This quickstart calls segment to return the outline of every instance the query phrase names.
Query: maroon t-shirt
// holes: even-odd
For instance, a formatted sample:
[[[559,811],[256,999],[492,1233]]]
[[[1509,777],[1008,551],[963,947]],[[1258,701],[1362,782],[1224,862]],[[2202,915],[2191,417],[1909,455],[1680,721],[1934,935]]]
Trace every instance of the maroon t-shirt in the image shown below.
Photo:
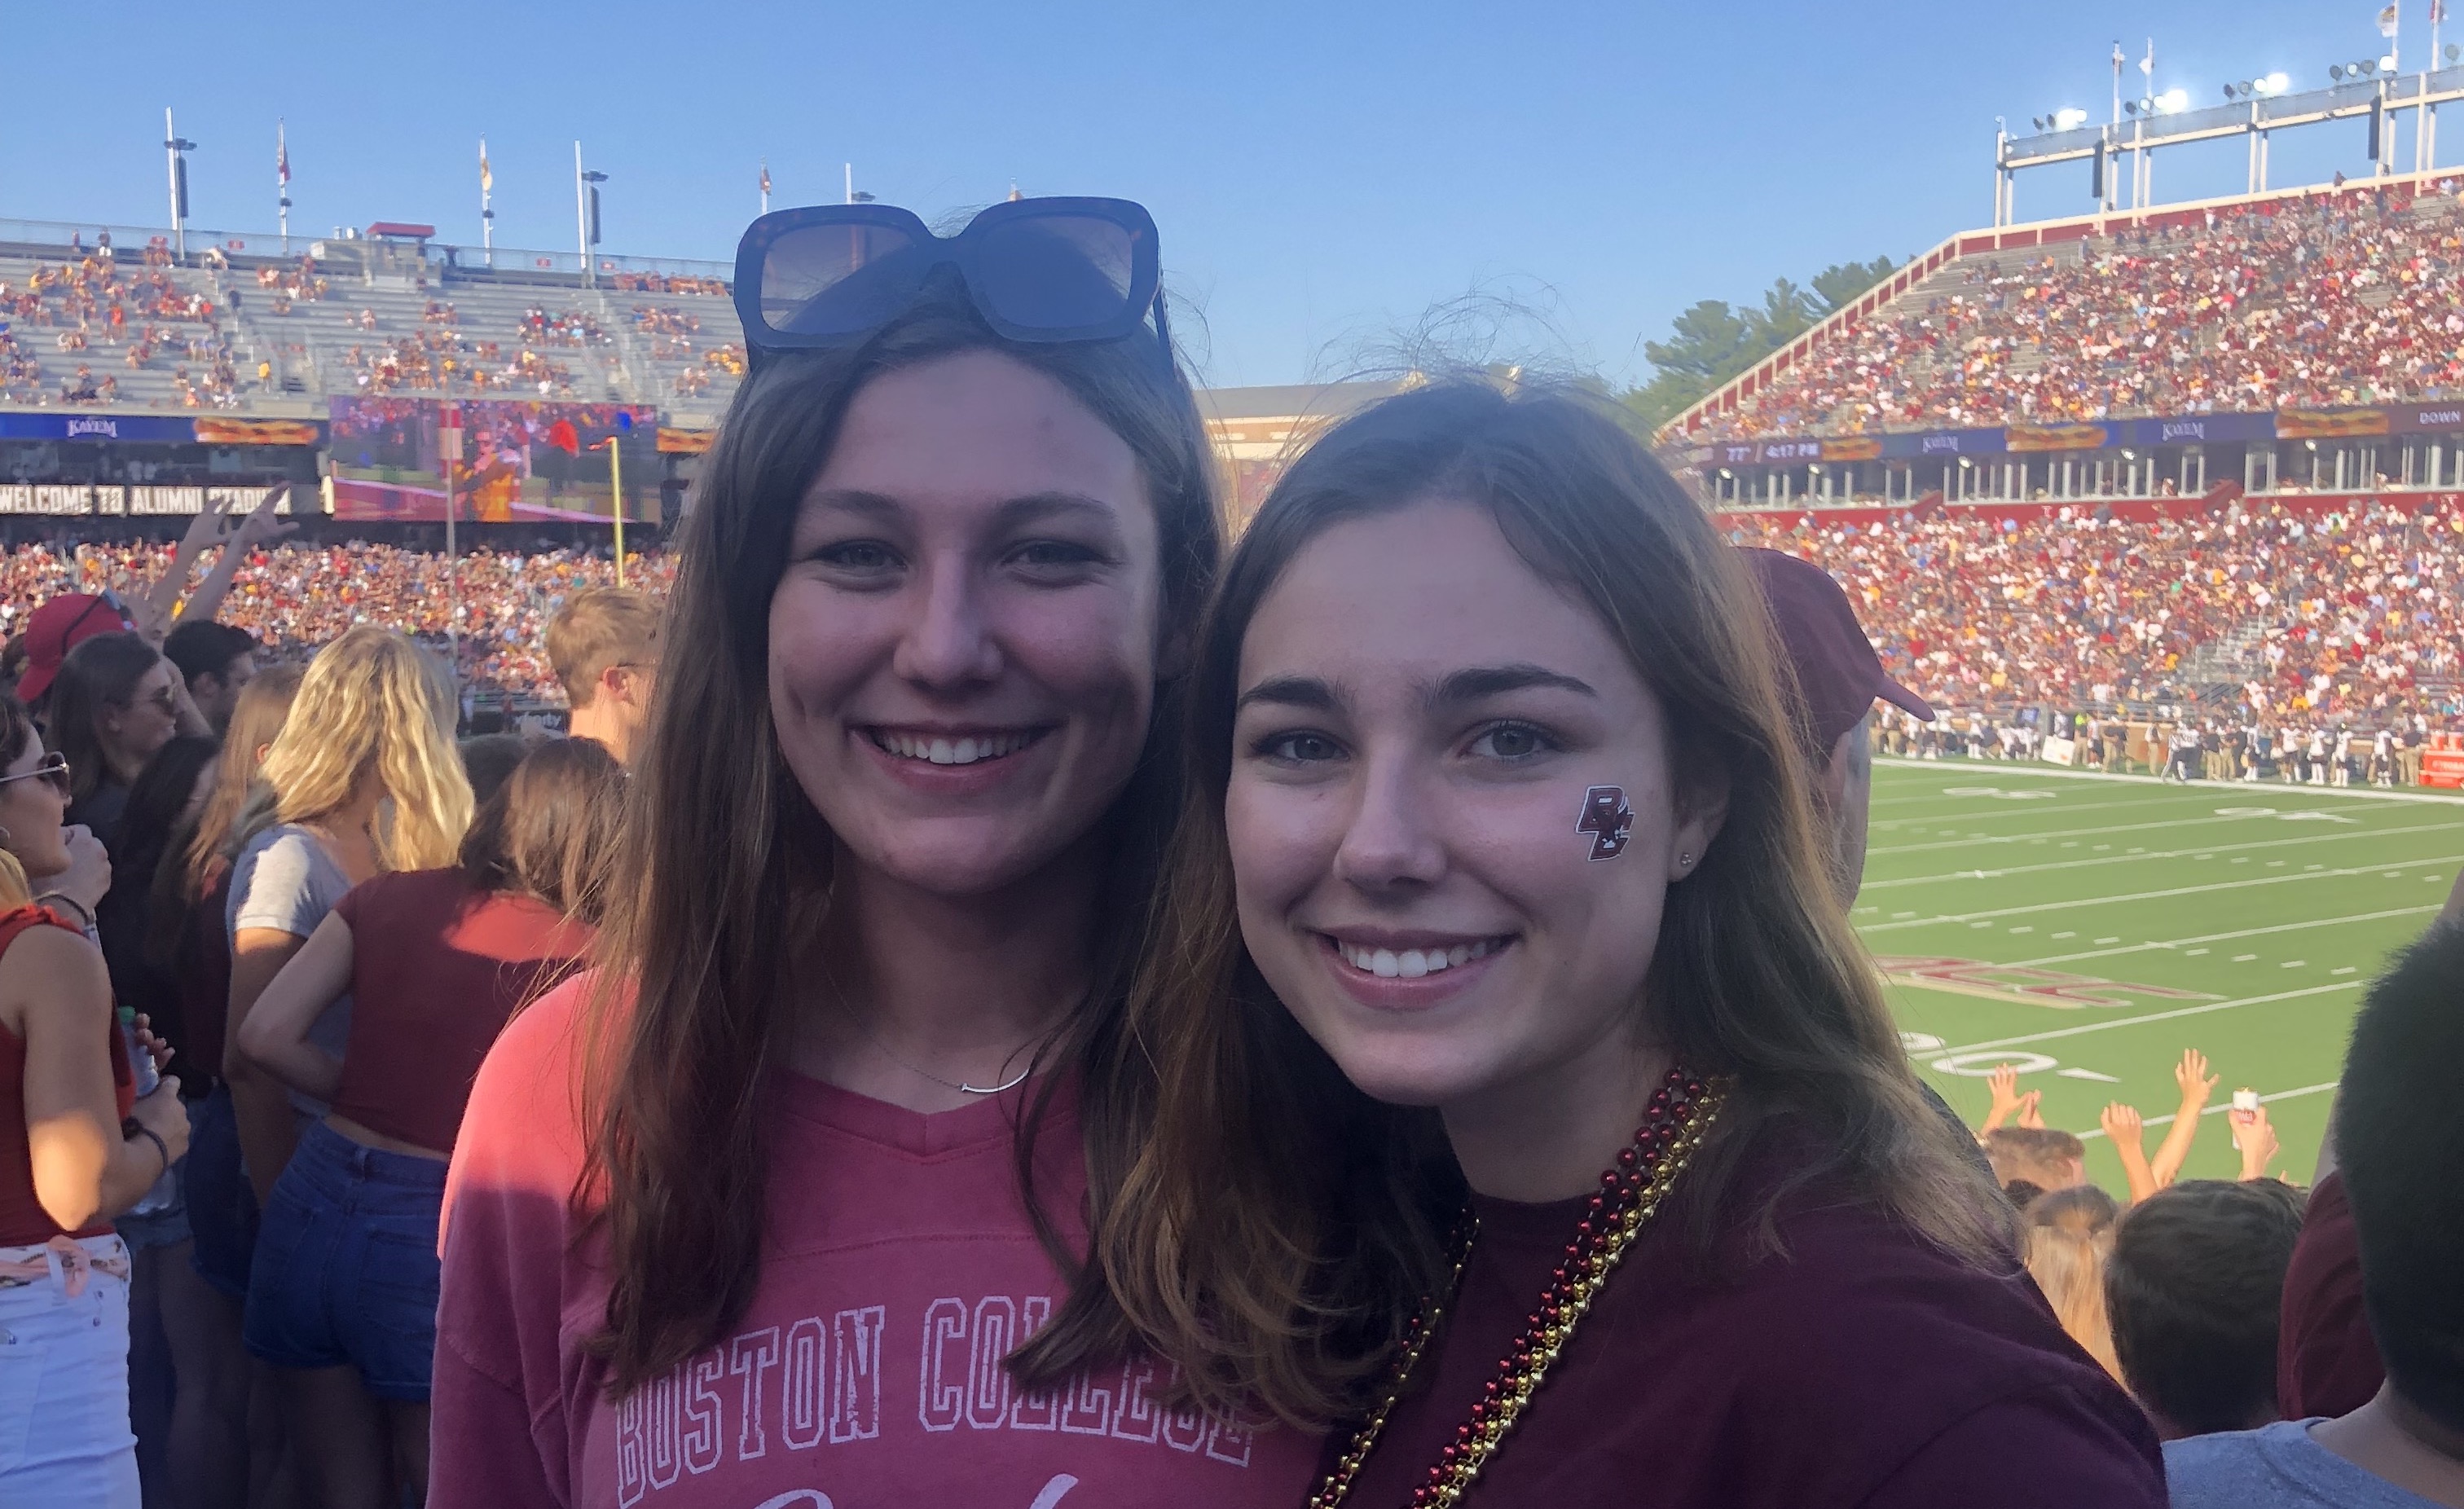
[[[443,1153],[451,1152],[478,1069],[510,1016],[566,973],[589,941],[590,930],[538,899],[480,890],[454,868],[380,874],[354,888],[333,908],[353,933],[352,1016],[341,1075],[330,1110],[373,1131]]]
[[[2365,1315],[2357,1229],[2340,1174],[2331,1172],[2311,1192],[2282,1292],[2277,1367],[2278,1407],[2283,1419],[2348,1414],[2376,1394],[2384,1381],[2384,1368]]]
[[[1722,1258],[1701,1279],[1668,1210],[1636,1240],[1517,1424],[1466,1496],[1473,1505],[1618,1505],[1622,1509],[1913,1509],[1989,1502],[1998,1509],[2158,1509],[2167,1501],[2157,1438],[2139,1409],[2063,1332],[2025,1273],[2001,1278],[1966,1267],[1875,1213],[1798,1208],[1780,1222],[1787,1257]],[[1480,1230],[1453,1315],[1421,1369],[1428,1386],[1397,1406],[1350,1498],[1363,1507],[1405,1503],[1492,1379],[1573,1237],[1585,1202],[1528,1206],[1480,1199]]]

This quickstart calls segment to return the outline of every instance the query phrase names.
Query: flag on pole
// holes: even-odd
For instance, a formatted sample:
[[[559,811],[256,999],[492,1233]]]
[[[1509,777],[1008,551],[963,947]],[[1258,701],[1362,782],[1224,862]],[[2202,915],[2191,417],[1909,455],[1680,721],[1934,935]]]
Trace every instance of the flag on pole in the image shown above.
[[[759,191],[766,197],[772,190],[772,181],[766,165],[766,160],[761,164],[759,179]]]
[[[2429,20],[2434,26],[2443,24],[2447,17],[2446,0],[2430,0]]]
[[[493,175],[484,137],[479,140],[479,170],[480,186],[484,195],[493,191]]]
[[[286,189],[292,176],[287,155],[287,143],[284,123],[278,119],[277,125],[277,180],[280,186]]]
[[[2398,35],[2400,24],[2398,4],[2389,4],[2378,15],[2378,27],[2383,36],[2392,39]]]

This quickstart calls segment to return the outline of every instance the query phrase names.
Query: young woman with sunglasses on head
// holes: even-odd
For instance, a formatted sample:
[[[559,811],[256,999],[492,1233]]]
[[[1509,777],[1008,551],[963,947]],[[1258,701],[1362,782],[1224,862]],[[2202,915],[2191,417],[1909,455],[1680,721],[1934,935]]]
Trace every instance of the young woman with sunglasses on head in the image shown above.
[[[2161,1505],[2165,1490],[2152,1434],[2127,1398],[2064,1336],[2020,1269],[2011,1214],[1921,1098],[1869,968],[1830,892],[1750,582],[1705,515],[1614,422],[1573,399],[1443,384],[1393,400],[1331,430],[1280,482],[1227,567],[1193,672],[1192,778],[1159,928],[1124,1037],[1161,1057],[1156,1134],[1102,1221],[1096,1255],[1119,1302],[1182,1363],[1204,1397],[1259,1398],[1301,1418],[1341,1417],[1314,1505],[1547,1504],[1889,1509],[1948,1503]]]
[[[736,291],[757,362],[717,437],[687,520],[653,724],[637,758],[596,971],[514,1019],[478,1077],[450,1182],[433,1399],[432,1505],[1290,1505],[1305,1490],[1316,1438],[1177,1404],[1170,1370],[1111,1328],[1057,1323],[1083,1257],[1085,1192],[1119,1177],[1149,1099],[1114,1039],[1174,796],[1176,701],[1190,629],[1220,550],[1211,456],[1160,322],[1153,223],[1119,201],[1021,201],[995,207],[950,242],[886,206],[782,212],[748,232]]]
[[[136,1507],[140,1492],[128,1406],[128,1253],[109,1222],[143,1196],[186,1148],[188,1126],[173,1076],[137,1098],[101,954],[78,929],[28,900],[25,875],[56,872],[69,864],[61,835],[71,773],[45,752],[26,710],[12,698],[0,701],[0,1502]]]

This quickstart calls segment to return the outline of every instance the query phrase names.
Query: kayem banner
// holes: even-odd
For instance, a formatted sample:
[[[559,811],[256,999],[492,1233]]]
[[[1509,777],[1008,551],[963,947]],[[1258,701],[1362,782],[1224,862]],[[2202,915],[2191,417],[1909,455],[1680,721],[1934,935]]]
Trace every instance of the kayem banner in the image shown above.
[[[240,418],[227,415],[179,417],[66,411],[0,412],[0,440],[46,440],[92,443],[313,447],[323,443],[324,426],[316,421]]]

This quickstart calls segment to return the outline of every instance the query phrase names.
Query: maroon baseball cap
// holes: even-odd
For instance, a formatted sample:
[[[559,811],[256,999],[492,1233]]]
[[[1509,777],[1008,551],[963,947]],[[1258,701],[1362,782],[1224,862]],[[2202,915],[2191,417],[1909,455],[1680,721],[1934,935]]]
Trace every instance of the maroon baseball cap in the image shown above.
[[[1927,702],[1887,677],[1843,590],[1824,569],[1796,557],[1759,547],[1743,551],[1778,629],[1781,654],[1793,667],[1801,697],[1790,709],[1799,736],[1817,756],[1822,756],[1869,711],[1878,697],[1929,723],[1936,715]]]
[[[115,594],[72,593],[52,597],[29,616],[25,632],[28,666],[17,686],[17,696],[30,705],[46,694],[69,652],[85,641],[104,634],[130,631],[134,627]]]

